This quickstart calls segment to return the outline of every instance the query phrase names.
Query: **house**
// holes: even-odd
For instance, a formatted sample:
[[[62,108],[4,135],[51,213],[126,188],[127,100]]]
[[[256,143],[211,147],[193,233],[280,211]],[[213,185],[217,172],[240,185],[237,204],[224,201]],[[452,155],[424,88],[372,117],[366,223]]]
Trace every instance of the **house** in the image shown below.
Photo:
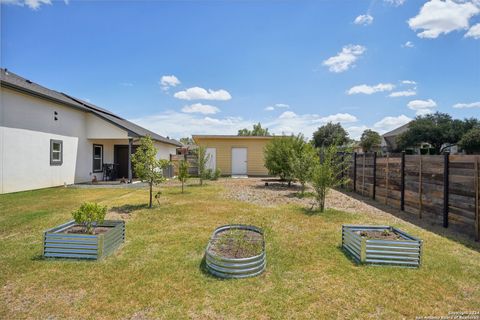
[[[135,151],[139,138],[147,135],[151,136],[158,151],[157,158],[168,159],[170,154],[175,154],[176,148],[181,145],[178,141],[161,136],[130,122],[107,110],[61,92],[49,89],[17,75],[6,69],[1,69],[0,76],[0,193],[5,193],[92,181],[95,177],[99,180],[104,179],[104,164],[110,164],[110,168],[115,168],[116,177],[132,180],[131,154]]]
[[[210,155],[210,159],[207,165],[208,168],[214,170],[218,168],[221,170],[222,175],[245,176],[268,176],[268,171],[264,164],[264,149],[267,143],[275,137],[271,136],[246,136],[224,135],[193,135],[193,139],[197,145],[206,147],[206,152]]]
[[[406,124],[401,126],[382,135],[382,141],[381,146],[384,152],[393,152],[397,150],[398,150],[397,137],[408,130],[409,123]]]

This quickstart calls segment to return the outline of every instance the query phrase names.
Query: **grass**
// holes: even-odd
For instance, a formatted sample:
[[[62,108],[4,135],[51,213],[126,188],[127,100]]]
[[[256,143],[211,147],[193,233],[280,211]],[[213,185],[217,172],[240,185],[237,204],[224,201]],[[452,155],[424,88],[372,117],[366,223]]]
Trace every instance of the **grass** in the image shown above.
[[[361,213],[354,214],[330,210],[323,214],[308,216],[303,208],[296,206],[265,208],[246,203],[223,199],[221,184],[186,189],[186,194],[181,194],[178,187],[164,188],[162,205],[150,210],[142,206],[148,199],[147,190],[127,189],[84,189],[56,188],[0,196],[0,319],[36,318],[125,319],[229,319],[328,318],[397,319],[446,314],[457,311],[479,311],[480,291],[480,253],[476,243],[469,247],[388,216],[380,218]],[[69,260],[46,260],[42,258],[42,231],[69,220],[71,211],[87,200],[123,209],[131,215],[127,223],[127,242],[117,253],[100,262]],[[424,265],[419,269],[389,267],[357,266],[341,251],[341,225],[348,223],[373,223],[394,225],[425,240]],[[206,274],[202,268],[203,253],[213,228],[227,223],[246,223],[262,227],[266,230],[267,271],[259,277],[241,280],[219,280]]]

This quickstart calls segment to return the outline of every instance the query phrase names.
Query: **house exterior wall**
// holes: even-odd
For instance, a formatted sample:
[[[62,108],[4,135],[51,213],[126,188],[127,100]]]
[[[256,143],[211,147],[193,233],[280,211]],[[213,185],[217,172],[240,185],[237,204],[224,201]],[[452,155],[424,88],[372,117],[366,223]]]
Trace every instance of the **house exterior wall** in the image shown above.
[[[128,135],[127,131],[88,112],[10,89],[0,87],[0,177],[1,193],[35,189],[90,181],[93,177],[93,144],[99,143],[104,145],[104,163],[114,163],[114,144],[128,144]],[[50,166],[50,139],[62,140],[64,147],[63,155],[64,159],[62,166]],[[168,159],[170,152],[175,154],[175,146],[156,142],[159,157]]]
[[[232,148],[247,148],[247,174],[253,176],[268,176],[268,171],[264,164],[264,146],[273,138],[269,137],[261,138],[257,137],[253,139],[248,137],[243,138],[237,137],[228,138],[222,137],[217,138],[213,137],[204,138],[200,137],[195,137],[195,140],[198,145],[216,149],[216,167],[220,169],[223,175],[232,175]]]

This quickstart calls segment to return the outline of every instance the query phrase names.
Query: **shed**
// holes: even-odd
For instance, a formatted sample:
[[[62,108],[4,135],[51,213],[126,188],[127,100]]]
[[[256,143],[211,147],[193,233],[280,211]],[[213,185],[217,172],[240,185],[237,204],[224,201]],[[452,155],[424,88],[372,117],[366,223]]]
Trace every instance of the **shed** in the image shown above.
[[[247,136],[225,135],[193,135],[193,139],[197,145],[206,147],[207,153],[211,156],[207,166],[211,170],[220,169],[222,175],[245,176],[268,176],[268,171],[264,163],[264,149],[267,143],[273,139],[273,136]]]

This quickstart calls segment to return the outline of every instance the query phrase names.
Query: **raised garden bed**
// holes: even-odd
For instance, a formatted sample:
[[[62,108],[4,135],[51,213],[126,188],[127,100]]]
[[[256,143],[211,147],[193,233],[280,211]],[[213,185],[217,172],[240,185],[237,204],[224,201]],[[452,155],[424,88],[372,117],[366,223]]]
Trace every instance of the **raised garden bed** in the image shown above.
[[[396,228],[389,226],[372,226],[350,225],[342,225],[342,248],[352,256],[355,261],[364,264],[387,265],[393,265],[413,267],[419,267],[421,263],[422,249],[422,240],[416,238]]]
[[[226,225],[216,229],[213,233],[206,249],[206,266],[208,271],[215,276],[223,278],[244,278],[256,276],[262,273],[266,267],[266,257],[264,235],[262,230],[254,226],[242,225]]]
[[[90,234],[84,233],[83,227],[76,225],[74,220],[48,230],[44,232],[44,237],[43,256],[49,258],[63,258],[92,259],[97,260],[105,257],[114,252],[125,240],[125,221],[107,220],[96,227],[95,234]]]

